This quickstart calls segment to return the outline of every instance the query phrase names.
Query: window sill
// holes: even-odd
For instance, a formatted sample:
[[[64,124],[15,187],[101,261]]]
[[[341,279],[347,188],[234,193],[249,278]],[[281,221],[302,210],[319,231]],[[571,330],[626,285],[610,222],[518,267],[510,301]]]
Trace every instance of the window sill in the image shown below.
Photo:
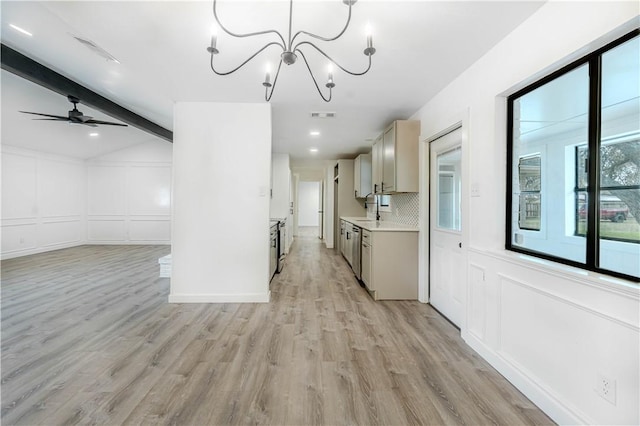
[[[564,279],[575,281],[593,286],[610,292],[614,292],[640,300],[640,283],[636,283],[632,281],[610,276],[605,274],[587,270],[521,253],[504,250],[483,250],[475,248],[469,248],[470,252],[492,257],[496,259],[508,262],[512,264],[545,273]]]

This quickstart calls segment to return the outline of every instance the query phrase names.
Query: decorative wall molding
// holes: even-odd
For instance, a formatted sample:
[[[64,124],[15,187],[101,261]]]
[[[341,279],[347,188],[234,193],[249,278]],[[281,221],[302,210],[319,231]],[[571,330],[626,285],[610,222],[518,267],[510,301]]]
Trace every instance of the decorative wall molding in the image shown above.
[[[557,295],[530,284],[514,278],[508,275],[502,273],[498,273],[499,281],[501,283],[500,288],[501,290],[505,281],[513,285],[516,285],[544,296],[572,307],[576,308],[593,315],[629,329],[636,332],[640,332],[640,325],[627,322],[591,308],[585,305]]]

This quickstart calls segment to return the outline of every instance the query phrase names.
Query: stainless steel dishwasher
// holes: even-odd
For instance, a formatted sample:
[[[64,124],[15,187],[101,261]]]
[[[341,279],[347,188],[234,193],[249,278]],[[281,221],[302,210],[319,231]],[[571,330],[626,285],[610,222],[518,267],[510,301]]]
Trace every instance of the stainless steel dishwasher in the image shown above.
[[[361,228],[352,224],[352,241],[351,245],[352,251],[352,261],[351,263],[352,269],[357,279],[360,280],[361,278],[361,248],[362,250],[361,241]]]

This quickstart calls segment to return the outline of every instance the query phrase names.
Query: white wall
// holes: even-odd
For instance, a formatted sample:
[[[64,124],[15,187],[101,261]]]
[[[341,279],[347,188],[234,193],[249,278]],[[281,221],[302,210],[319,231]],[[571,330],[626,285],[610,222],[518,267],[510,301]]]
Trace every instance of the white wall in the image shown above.
[[[324,224],[323,231],[324,235],[323,239],[327,248],[334,248],[334,173],[333,164],[325,168],[325,182],[324,189],[325,193],[324,200]]]
[[[172,144],[164,141],[153,141],[87,160],[87,182],[88,187],[87,206],[87,241],[92,244],[171,244],[171,180]]]
[[[28,255],[82,244],[85,240],[85,223],[84,214],[86,195],[86,176],[83,160],[59,156],[2,145],[2,259]]]
[[[307,182],[303,181],[298,183],[298,226],[319,226],[319,198],[320,196],[319,191],[320,187],[319,182]]]
[[[639,400],[640,295],[636,285],[607,277],[505,251],[506,127],[506,96],[546,74],[631,30],[631,26],[618,28],[633,19],[637,22],[640,5],[636,2],[552,2],[545,3],[538,11],[419,110],[413,118],[422,120],[422,140],[426,139],[451,126],[467,115],[464,131],[468,136],[466,159],[468,173],[463,176],[465,186],[479,189],[479,195],[466,200],[468,239],[464,243],[468,250],[466,290],[468,301],[462,327],[462,337],[495,367],[557,422],[576,424],[639,424]],[[428,229],[428,191],[426,150],[424,142],[422,148],[420,228]],[[616,381],[617,397],[615,405],[601,398],[594,390],[598,374],[603,374]],[[421,234],[421,286],[426,282],[428,235],[424,230]]]
[[[271,142],[271,112],[269,104],[240,104],[177,102],[174,107],[172,250],[172,274],[169,302],[225,303],[230,302],[269,302],[269,205]]]
[[[290,198],[290,182],[291,176],[289,154],[280,154],[274,153],[272,156],[271,167],[272,191],[270,205],[270,214],[271,218],[286,218],[289,216]]]

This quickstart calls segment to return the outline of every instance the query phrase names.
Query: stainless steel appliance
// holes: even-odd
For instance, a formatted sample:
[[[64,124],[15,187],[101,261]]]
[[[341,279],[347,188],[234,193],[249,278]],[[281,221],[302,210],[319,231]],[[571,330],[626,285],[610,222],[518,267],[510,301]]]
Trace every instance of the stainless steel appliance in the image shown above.
[[[286,255],[287,236],[286,227],[286,218],[282,218],[284,219],[279,219],[278,231],[278,253],[277,272],[279,273],[283,271]]]
[[[269,279],[271,280],[275,274],[277,270],[278,258],[278,226],[279,222],[272,220],[270,228],[270,249],[269,253],[270,263],[270,268]]]
[[[352,224],[351,229],[351,266],[354,273],[357,279],[360,280],[361,278],[361,228]]]

